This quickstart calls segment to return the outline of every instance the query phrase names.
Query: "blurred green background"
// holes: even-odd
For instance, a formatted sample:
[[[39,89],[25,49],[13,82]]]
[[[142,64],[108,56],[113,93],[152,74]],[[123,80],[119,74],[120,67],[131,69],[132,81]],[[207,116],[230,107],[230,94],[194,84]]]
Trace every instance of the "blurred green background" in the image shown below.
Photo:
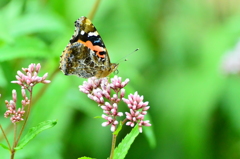
[[[240,1],[234,0],[197,0],[193,1],[187,0],[123,0],[119,1],[107,0],[102,0],[93,20],[107,47],[111,58],[111,62],[115,62],[138,47],[140,50],[128,57],[128,61],[120,63],[118,75],[124,79],[129,78],[131,83],[126,87],[128,94],[138,91],[140,95],[144,95],[144,100],[149,102],[151,107],[149,111],[152,127],[143,129],[143,133],[138,136],[126,157],[128,159],[240,159],[240,79],[238,75],[227,76],[222,73],[221,69],[222,57],[227,51],[232,49],[240,38]],[[5,119],[3,115],[6,110],[4,100],[11,100],[11,89],[17,89],[20,102],[20,89],[18,85],[10,83],[15,77],[17,71],[31,63],[41,63],[42,67],[41,74],[48,72],[53,78],[44,93],[35,104],[28,123],[28,129],[44,120],[57,119],[58,123],[55,127],[40,134],[23,149],[16,153],[16,159],[75,159],[82,156],[88,156],[100,159],[108,157],[110,152],[111,133],[109,127],[105,128],[101,127],[103,120],[92,118],[101,115],[101,111],[94,102],[90,101],[85,94],[79,92],[78,86],[82,84],[84,80],[75,76],[65,76],[60,71],[54,72],[59,66],[59,57],[67,44],[74,31],[74,21],[81,16],[88,16],[94,6],[95,0],[0,0],[0,92],[2,96],[0,100],[0,122],[5,129],[9,124],[9,119]],[[0,148],[0,159],[9,158],[9,152]],[[119,136],[118,141],[131,129],[125,127]],[[44,85],[40,84],[34,89],[35,96]],[[0,143],[5,143],[2,137]],[[149,140],[155,138],[155,142]],[[153,134],[149,133],[152,128]]]

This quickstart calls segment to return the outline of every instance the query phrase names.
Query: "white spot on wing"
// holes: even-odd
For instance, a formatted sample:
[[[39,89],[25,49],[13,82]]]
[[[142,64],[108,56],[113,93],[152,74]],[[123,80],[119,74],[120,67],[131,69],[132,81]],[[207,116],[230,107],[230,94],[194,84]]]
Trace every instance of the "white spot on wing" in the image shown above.
[[[83,35],[85,34],[83,33],[85,33],[82,29],[80,34]]]
[[[93,36],[98,36],[98,32],[96,31],[94,32],[90,32],[88,33],[88,37]]]

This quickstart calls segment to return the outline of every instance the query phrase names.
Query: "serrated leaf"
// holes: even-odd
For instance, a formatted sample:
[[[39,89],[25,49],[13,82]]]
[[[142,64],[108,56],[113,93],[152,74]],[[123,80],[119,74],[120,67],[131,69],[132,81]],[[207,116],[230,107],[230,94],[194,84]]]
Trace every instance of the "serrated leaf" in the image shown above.
[[[13,148],[16,150],[22,149],[23,147],[37,135],[41,132],[47,129],[51,128],[57,124],[57,121],[55,120],[47,120],[49,121],[45,121],[40,123],[35,127],[32,127],[28,132],[22,139],[17,147]]]
[[[4,148],[5,149],[9,150],[9,147],[1,143],[0,142],[0,146]]]
[[[138,126],[135,126],[130,133],[126,135],[126,136],[114,151],[114,159],[124,159],[131,145],[135,139],[138,135],[139,133]]]
[[[80,159],[96,159],[94,158],[87,157],[83,156],[85,157],[77,158]]]

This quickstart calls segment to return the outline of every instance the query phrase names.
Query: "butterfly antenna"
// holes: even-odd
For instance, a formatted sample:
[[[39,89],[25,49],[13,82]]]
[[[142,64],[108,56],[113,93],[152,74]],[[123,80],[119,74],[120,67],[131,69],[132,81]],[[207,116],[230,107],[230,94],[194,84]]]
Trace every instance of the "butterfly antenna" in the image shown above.
[[[139,48],[136,49],[132,52],[126,55],[117,61],[116,63],[120,63],[122,61],[127,61],[126,57],[127,57],[132,54],[139,50]]]

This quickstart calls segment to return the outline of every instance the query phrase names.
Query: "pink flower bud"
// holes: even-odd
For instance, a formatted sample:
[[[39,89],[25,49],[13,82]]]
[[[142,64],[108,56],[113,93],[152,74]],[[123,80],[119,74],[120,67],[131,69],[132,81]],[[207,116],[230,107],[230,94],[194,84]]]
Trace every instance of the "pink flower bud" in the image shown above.
[[[139,132],[142,133],[142,127],[139,126]]]
[[[111,125],[111,131],[114,132],[116,128],[116,126],[115,125]]]
[[[12,97],[14,102],[16,102],[17,98],[17,94],[15,89],[13,89],[12,92]]]
[[[17,73],[21,79],[24,75],[25,76],[21,71],[17,71]]]
[[[47,78],[48,74],[49,73],[45,73],[42,78],[44,80]]]
[[[49,80],[44,80],[42,83],[47,84],[52,82]]]
[[[107,122],[105,122],[101,124],[103,125],[101,126],[105,127],[109,125],[111,123]]]
[[[25,89],[21,89],[22,96],[25,100],[26,97],[26,93]]]
[[[120,91],[120,98],[123,98],[125,94],[125,89],[123,87]]]
[[[36,72],[39,72],[41,68],[41,66],[39,62],[36,66]]]

